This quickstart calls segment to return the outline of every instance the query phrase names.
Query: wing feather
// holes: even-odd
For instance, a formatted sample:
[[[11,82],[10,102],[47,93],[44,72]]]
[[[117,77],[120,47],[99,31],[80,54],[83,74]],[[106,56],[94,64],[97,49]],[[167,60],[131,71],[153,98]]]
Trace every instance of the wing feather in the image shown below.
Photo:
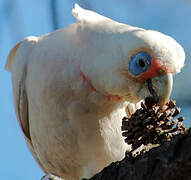
[[[8,71],[12,72],[13,89],[14,95],[14,101],[15,109],[20,126],[22,130],[27,143],[27,145],[32,153],[32,154],[42,169],[46,172],[37,156],[37,155],[33,147],[33,146],[30,133],[29,114],[28,109],[28,102],[27,93],[25,85],[27,74],[27,65],[28,57],[33,48],[38,41],[38,37],[28,37],[22,41],[17,44],[11,51],[7,59],[6,65],[5,67]]]

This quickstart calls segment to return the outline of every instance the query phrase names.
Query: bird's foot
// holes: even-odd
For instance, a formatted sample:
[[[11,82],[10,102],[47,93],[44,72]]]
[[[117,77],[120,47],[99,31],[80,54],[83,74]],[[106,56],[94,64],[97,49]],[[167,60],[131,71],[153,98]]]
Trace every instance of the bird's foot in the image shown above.
[[[44,176],[40,179],[43,180],[65,180],[61,178],[51,174],[49,174]]]

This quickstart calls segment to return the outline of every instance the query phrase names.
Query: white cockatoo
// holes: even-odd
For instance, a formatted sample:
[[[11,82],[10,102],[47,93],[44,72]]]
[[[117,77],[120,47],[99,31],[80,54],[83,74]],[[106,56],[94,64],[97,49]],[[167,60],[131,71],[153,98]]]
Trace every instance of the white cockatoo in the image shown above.
[[[71,14],[77,19],[77,22],[67,27],[45,35],[41,37],[28,37],[14,47],[10,53],[7,60],[6,69],[12,73],[12,78],[15,108],[20,125],[25,137],[27,144],[35,159],[46,174],[51,174],[69,180],[78,180],[84,177],[90,177],[112,162],[123,159],[126,150],[130,150],[130,146],[124,143],[121,133],[121,121],[123,117],[130,114],[139,106],[139,102],[149,96],[154,96],[159,104],[162,105],[167,102],[171,93],[173,81],[172,75],[178,73],[184,65],[185,55],[183,48],[173,39],[166,35],[156,31],[139,28],[117,22],[91,11],[83,9],[76,5]]]

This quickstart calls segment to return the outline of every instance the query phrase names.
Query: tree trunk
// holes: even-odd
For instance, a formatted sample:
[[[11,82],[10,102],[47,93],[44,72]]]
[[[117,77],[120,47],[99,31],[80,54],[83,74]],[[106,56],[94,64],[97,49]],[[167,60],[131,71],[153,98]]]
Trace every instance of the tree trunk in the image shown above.
[[[82,179],[85,180],[191,180],[191,128],[184,134],[176,135],[170,142],[166,142],[162,145],[158,147],[147,146],[148,149],[151,149],[147,152],[143,152],[135,157],[130,153],[127,154],[125,158],[121,161],[117,162],[111,164],[93,177],[89,179]]]

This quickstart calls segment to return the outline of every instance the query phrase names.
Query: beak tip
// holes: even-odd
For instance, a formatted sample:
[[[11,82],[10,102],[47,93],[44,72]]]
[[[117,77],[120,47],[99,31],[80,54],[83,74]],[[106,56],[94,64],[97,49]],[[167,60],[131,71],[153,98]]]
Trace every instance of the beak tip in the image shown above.
[[[162,107],[163,106],[167,103],[169,99],[164,99],[166,100],[162,99],[159,99],[159,96],[156,100],[154,97],[148,96],[150,97],[147,97],[144,99],[145,103],[146,106],[150,108],[151,108],[155,105]]]

